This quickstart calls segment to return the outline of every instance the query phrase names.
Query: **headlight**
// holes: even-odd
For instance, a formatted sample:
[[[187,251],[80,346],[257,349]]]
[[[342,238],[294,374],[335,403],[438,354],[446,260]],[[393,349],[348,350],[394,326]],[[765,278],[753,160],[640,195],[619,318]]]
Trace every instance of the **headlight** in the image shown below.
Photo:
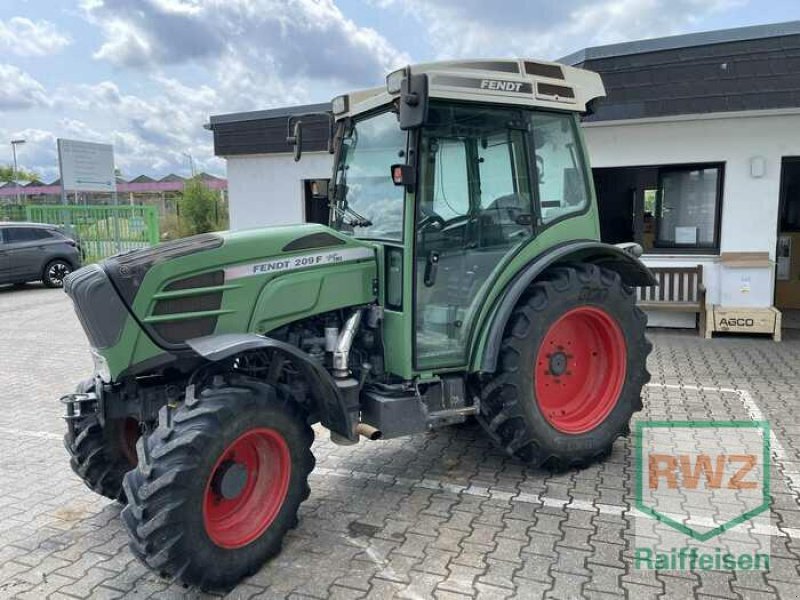
[[[95,374],[101,378],[103,382],[108,383],[111,381],[110,369],[106,360],[98,351],[92,348],[91,352],[94,364],[94,368]]]

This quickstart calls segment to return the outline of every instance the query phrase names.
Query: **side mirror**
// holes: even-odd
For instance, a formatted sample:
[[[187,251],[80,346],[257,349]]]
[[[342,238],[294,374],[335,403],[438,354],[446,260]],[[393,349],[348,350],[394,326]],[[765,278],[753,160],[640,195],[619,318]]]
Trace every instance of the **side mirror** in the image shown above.
[[[426,122],[428,111],[428,75],[424,74],[412,74],[402,79],[399,103],[399,125],[401,130],[407,130],[421,127]]]
[[[402,164],[395,164],[390,167],[392,180],[395,186],[404,186],[409,187],[414,185],[416,181],[416,171],[413,166]]]
[[[302,118],[308,118],[312,120],[312,124],[316,124],[320,119],[325,119],[328,124],[328,137],[327,141],[328,151],[332,153],[333,147],[334,116],[329,112],[311,112],[309,113],[298,114],[289,116],[287,120],[287,134],[286,141],[288,145],[293,146],[294,150],[294,160],[299,161],[302,154]]]
[[[288,144],[293,146],[294,150],[293,154],[295,163],[300,160],[302,152],[302,121],[298,120],[294,124],[292,135],[287,136],[286,140]]]

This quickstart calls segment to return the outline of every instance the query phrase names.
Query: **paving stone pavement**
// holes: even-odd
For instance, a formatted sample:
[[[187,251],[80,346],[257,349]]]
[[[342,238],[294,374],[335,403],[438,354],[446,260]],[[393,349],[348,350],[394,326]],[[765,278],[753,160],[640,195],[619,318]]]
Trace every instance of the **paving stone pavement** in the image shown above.
[[[311,479],[312,495],[301,508],[300,525],[287,536],[282,554],[229,594],[229,598],[405,598],[409,599],[510,598],[800,598],[800,508],[797,483],[800,477],[800,335],[789,333],[780,345],[765,339],[731,337],[706,341],[685,332],[651,331],[655,349],[649,364],[654,380],[645,392],[645,409],[638,419],[768,419],[780,448],[774,450],[771,528],[771,571],[693,572],[636,570],[633,564],[633,468],[629,439],[619,440],[607,460],[586,469],[557,475],[527,468],[496,451],[476,426],[465,426],[386,442],[364,442],[354,447],[335,447],[320,428],[314,448],[318,463]],[[63,292],[30,285],[24,290],[0,289],[0,385],[5,391],[0,402],[0,598],[195,598],[203,595],[156,578],[132,557],[119,518],[120,506],[92,494],[70,471],[61,438],[64,427],[57,398],[92,370],[87,344]]]

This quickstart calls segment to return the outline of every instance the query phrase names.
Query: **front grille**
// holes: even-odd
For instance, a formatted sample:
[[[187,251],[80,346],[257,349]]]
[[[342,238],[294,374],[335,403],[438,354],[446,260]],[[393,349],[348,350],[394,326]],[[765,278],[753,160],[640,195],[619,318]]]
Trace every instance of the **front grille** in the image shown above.
[[[216,328],[217,316],[202,314],[193,317],[192,313],[205,313],[209,311],[218,311],[221,307],[223,290],[219,288],[224,285],[224,271],[220,270],[181,279],[171,282],[162,289],[162,294],[170,296],[157,299],[151,313],[152,317],[162,317],[175,314],[175,320],[161,319],[151,324],[154,334],[168,345],[181,345],[188,339],[212,334]],[[209,288],[207,293],[195,293],[202,288]]]
[[[154,326],[155,333],[163,340],[173,345],[185,343],[186,340],[213,334],[216,327],[217,317],[204,317],[179,321],[161,323]]]
[[[224,271],[223,270],[213,271],[174,281],[165,286],[164,291],[170,291],[219,286],[224,284]]]

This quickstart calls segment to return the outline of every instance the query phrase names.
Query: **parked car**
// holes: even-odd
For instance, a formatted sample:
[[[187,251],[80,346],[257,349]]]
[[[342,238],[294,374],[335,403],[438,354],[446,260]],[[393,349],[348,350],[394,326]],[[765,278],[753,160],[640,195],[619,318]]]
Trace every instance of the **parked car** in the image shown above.
[[[32,281],[42,281],[48,288],[62,287],[64,278],[70,273],[81,266],[81,249],[79,243],[71,236],[53,225],[36,223],[0,222],[0,284],[21,284]]]

